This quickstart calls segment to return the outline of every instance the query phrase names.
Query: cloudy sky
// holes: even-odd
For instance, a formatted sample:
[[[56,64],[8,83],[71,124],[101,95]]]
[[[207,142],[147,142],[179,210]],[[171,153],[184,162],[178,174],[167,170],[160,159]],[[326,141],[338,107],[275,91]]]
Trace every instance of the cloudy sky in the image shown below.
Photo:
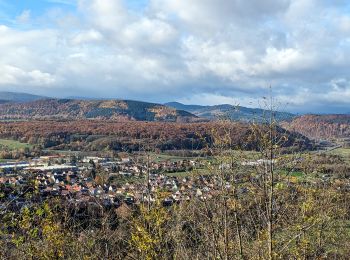
[[[26,92],[60,97],[77,96],[85,97],[135,99],[155,102],[180,101],[185,103],[202,104],[230,103],[258,107],[260,99],[268,94],[271,85],[273,95],[285,110],[300,112],[350,112],[350,1],[344,0],[151,0],[0,0],[0,90]]]

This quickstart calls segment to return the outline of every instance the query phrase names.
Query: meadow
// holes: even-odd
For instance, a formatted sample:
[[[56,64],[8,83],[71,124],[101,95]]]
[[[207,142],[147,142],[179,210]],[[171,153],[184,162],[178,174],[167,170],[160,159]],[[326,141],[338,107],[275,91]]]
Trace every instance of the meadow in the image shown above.
[[[9,150],[13,150],[29,148],[29,149],[32,148],[32,145],[27,143],[22,143],[18,141],[9,139],[0,139],[0,147],[3,148],[7,148]]]

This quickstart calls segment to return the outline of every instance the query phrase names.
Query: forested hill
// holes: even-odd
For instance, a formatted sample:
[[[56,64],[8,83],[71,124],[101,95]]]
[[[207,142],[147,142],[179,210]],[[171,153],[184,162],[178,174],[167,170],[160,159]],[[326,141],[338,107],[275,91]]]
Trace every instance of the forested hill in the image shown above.
[[[6,103],[0,104],[0,119],[86,119],[102,119],[125,120],[148,121],[192,122],[200,120],[198,117],[188,112],[174,109],[158,104],[126,100],[104,100],[100,101],[92,100],[55,99],[44,99],[31,102],[19,103]]]
[[[210,120],[223,119],[228,119],[236,121],[262,121],[267,118],[269,118],[270,113],[266,110],[257,108],[250,108],[239,106],[235,106],[227,104],[216,105],[212,106],[192,105],[187,105],[177,102],[171,102],[164,105],[182,110],[187,111],[198,116],[198,117],[205,118]],[[285,120],[291,120],[294,116],[293,114],[285,112],[274,112],[274,116],[278,121]]]
[[[7,103],[11,102],[14,103],[31,102],[33,101],[47,99],[47,97],[36,95],[25,93],[12,92],[0,91],[0,103]]]
[[[34,120],[20,122],[13,121],[0,124],[0,138],[5,139],[12,139],[31,144],[38,144],[45,148],[57,150],[94,151],[103,151],[106,149],[111,149],[117,151],[139,151],[145,147],[152,150],[201,150],[210,147],[214,148],[216,140],[223,138],[231,141],[226,141],[219,144],[229,148],[248,150],[259,150],[260,143],[257,137],[267,129],[261,125],[255,129],[256,133],[253,133],[250,124],[224,121],[188,123],[154,122],[146,122],[132,121],[122,122],[106,120],[62,120],[53,122],[42,120],[38,121]],[[313,143],[307,138],[297,133],[291,133],[277,126],[276,135],[278,140],[286,140],[280,143],[285,152],[311,150],[314,148]]]
[[[315,139],[345,138],[350,138],[350,114],[335,114],[333,115],[305,115],[297,117],[290,122],[283,122],[282,125],[285,128],[289,130],[298,132],[310,138]]]

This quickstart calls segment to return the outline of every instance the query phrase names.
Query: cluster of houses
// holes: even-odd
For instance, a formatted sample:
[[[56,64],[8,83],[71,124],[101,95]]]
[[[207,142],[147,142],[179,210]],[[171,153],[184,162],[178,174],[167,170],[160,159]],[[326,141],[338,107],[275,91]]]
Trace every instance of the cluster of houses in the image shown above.
[[[216,194],[220,183],[211,182],[205,177],[194,177],[189,174],[184,177],[177,177],[168,173],[189,171],[202,163],[198,160],[159,160],[149,161],[124,155],[117,159],[94,157],[85,157],[78,160],[62,156],[46,156],[23,162],[12,162],[0,164],[0,186],[20,190],[31,183],[38,191],[42,199],[49,197],[59,197],[73,203],[77,203],[93,201],[98,201],[107,207],[117,207],[124,203],[128,205],[136,203],[153,202],[161,191],[164,205],[169,205],[193,198],[206,199]],[[18,193],[19,198],[24,194]]]

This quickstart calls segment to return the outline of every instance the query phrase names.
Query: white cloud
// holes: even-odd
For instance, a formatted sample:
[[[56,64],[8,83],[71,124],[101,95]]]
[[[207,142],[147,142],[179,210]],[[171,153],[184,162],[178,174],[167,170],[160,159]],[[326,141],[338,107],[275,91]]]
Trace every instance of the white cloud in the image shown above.
[[[72,38],[72,43],[75,45],[81,45],[81,44],[97,42],[101,41],[103,39],[103,35],[99,32],[93,29],[89,30],[80,32]]]
[[[72,13],[59,9],[49,10],[49,14],[54,14],[54,19],[45,14],[40,17],[34,17],[32,12],[25,10],[18,16],[16,25],[0,25],[0,66],[1,70],[0,89],[12,85],[28,85],[40,92],[40,86],[51,89],[53,94],[64,95],[63,88],[67,91],[66,96],[79,95],[85,90],[85,96],[98,94],[104,96],[112,95],[122,98],[144,99],[161,102],[175,99],[193,102],[215,103],[236,100],[245,100],[241,104],[249,105],[251,98],[262,96],[268,85],[273,85],[277,97],[286,102],[292,100],[295,108],[301,109],[311,104],[316,109],[317,105],[328,99],[348,107],[349,90],[348,69],[350,65],[350,16],[345,8],[347,1],[307,0],[253,0],[249,1],[233,0],[150,0],[145,9],[137,12],[128,8],[123,0],[81,0],[77,1],[57,0],[50,1],[76,5],[77,11]],[[40,20],[40,27],[22,27],[18,24]]]
[[[254,103],[253,103],[251,99],[247,98],[241,98],[229,97],[220,95],[213,93],[201,93],[203,94],[194,95],[189,97],[185,97],[179,100],[182,102],[186,104],[203,104],[210,105],[225,104],[229,104],[235,106],[241,105],[242,106],[253,106],[258,104]]]
[[[127,9],[125,9],[121,0],[79,0],[78,5],[80,10],[87,19],[89,21],[99,30],[103,30],[115,32],[119,30],[120,26],[126,21],[127,17]]]
[[[175,29],[170,25],[162,21],[155,19],[143,18],[139,20],[128,25],[123,29],[121,35],[118,37],[121,37],[121,41],[127,44],[132,43],[139,43],[140,46],[145,44],[158,45],[166,45],[170,43],[176,39],[177,33]]]
[[[236,0],[229,1],[223,0],[194,0],[190,1],[182,0],[151,0],[151,7],[157,14],[160,17],[166,18],[174,16],[184,22],[189,29],[207,36],[218,31],[224,31],[232,24],[237,24],[244,25],[262,21],[272,15],[273,16],[285,10],[289,5],[290,0],[267,0],[263,1],[259,0],[244,1]]]
[[[47,86],[51,85],[56,82],[56,81],[55,77],[48,73],[40,71],[41,70],[25,71],[16,67],[8,65],[2,66],[0,64],[0,85],[16,85],[23,84],[23,82],[26,82],[26,85],[33,86]]]
[[[184,54],[187,61],[188,68],[192,76],[196,77],[205,75],[209,73],[222,78],[232,80],[232,81],[240,79],[240,77],[244,76],[250,73],[249,65],[247,60],[246,53],[242,50],[236,49],[238,50],[232,49],[224,43],[220,44],[216,44],[208,42],[199,41],[192,37],[184,40]]]
[[[296,71],[301,71],[310,69],[314,65],[313,57],[310,55],[302,52],[301,50],[292,48],[281,49],[271,48],[267,48],[265,56],[262,58],[260,63],[256,64],[255,69],[255,74],[270,75],[274,73],[281,73],[286,74],[295,72]]]

